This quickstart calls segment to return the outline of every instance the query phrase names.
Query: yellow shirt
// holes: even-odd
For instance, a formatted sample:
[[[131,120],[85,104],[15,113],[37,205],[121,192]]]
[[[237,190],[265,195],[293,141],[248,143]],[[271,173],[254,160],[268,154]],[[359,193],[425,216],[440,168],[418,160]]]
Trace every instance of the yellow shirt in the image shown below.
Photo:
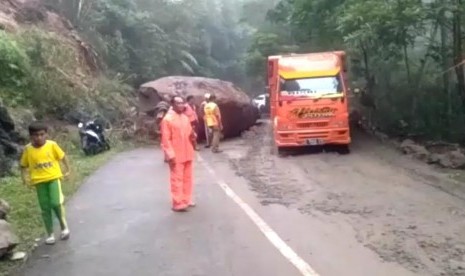
[[[40,148],[36,148],[29,144],[25,148],[21,157],[20,165],[24,168],[27,168],[29,171],[31,182],[33,185],[61,178],[63,176],[59,162],[61,160],[64,158],[65,154],[56,142],[49,140],[47,140],[45,144]]]
[[[217,104],[213,102],[209,102],[205,104],[204,109],[204,120],[208,127],[218,126],[219,124],[217,117],[218,115],[219,117],[220,112]]]

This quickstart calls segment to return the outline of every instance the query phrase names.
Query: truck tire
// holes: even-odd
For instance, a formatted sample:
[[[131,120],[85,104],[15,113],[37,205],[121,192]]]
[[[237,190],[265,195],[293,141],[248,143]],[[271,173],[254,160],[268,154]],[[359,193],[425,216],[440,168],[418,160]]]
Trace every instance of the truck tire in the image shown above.
[[[289,155],[289,150],[287,148],[283,147],[277,147],[277,155],[280,157],[285,157]]]
[[[350,154],[350,145],[348,144],[346,145],[340,145],[338,148],[338,153],[342,155],[345,155]]]

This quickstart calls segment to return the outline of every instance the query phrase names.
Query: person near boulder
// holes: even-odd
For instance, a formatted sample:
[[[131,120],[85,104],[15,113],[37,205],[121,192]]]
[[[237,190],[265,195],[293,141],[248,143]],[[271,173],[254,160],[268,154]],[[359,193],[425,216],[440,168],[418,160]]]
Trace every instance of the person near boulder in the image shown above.
[[[206,103],[204,107],[204,120],[207,126],[208,126],[211,144],[212,152],[217,153],[221,152],[219,149],[219,145],[221,136],[221,132],[223,129],[221,114],[220,110],[218,106],[215,102],[217,97],[213,94],[211,94]]]
[[[166,114],[170,108],[170,106],[169,102],[164,101],[160,101],[156,106],[155,108],[156,112],[156,121],[158,125],[159,125],[161,121]]]
[[[162,100],[157,104],[155,108],[156,112],[156,121],[157,133],[159,133],[160,135],[160,140],[161,142],[161,122],[165,116],[171,108],[171,107],[168,101]],[[167,163],[168,163],[167,157],[165,155],[164,157],[164,162]]]
[[[206,139],[206,143],[205,148],[209,148],[211,146],[210,131],[204,119],[204,123],[203,125]],[[207,103],[207,102],[210,97],[210,93],[205,93],[204,97],[204,101],[201,103],[200,108],[200,114],[201,118],[204,118],[204,108]]]
[[[172,211],[179,212],[187,211],[188,208],[195,206],[192,195],[193,191],[193,168],[194,152],[193,141],[197,138],[188,117],[185,114],[185,103],[183,98],[179,96],[174,96],[171,101],[172,108],[163,119],[161,123],[162,141],[161,143],[164,153],[168,160],[170,171],[170,179],[172,203]]]
[[[189,119],[194,132],[195,132],[197,136],[198,138],[198,130],[199,122],[197,112],[197,108],[194,101],[194,97],[193,95],[189,95],[186,99],[187,102],[185,111],[186,117],[187,115]],[[195,140],[194,143],[194,149],[198,151],[197,140]]]
[[[57,216],[61,229],[61,239],[64,240],[68,239],[70,235],[70,231],[66,222],[64,205],[64,198],[61,187],[61,179],[70,175],[70,168],[68,159],[64,152],[56,142],[47,139],[48,129],[47,125],[39,122],[34,122],[29,127],[30,143],[24,149],[20,161],[22,180],[25,185],[32,185],[36,188],[39,204],[47,234],[46,244],[55,244],[55,238],[53,228],[53,213]],[[65,173],[63,174],[60,165],[60,161],[64,163]]]

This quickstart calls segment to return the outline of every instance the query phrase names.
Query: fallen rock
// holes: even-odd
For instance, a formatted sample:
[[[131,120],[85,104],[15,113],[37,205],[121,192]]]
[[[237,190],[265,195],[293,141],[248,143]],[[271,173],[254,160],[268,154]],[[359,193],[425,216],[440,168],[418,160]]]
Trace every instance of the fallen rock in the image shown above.
[[[409,139],[406,139],[401,143],[400,147],[403,153],[410,155],[420,160],[428,162],[430,159],[430,152],[424,146],[416,144],[415,142]]]
[[[13,249],[17,246],[19,242],[18,238],[13,232],[9,223],[4,220],[0,220],[0,258],[1,258],[7,254],[11,253]]]
[[[389,140],[389,136],[386,134],[382,132],[375,130],[373,134],[376,138],[382,142],[385,142]]]
[[[250,98],[240,89],[229,82],[209,78],[197,77],[169,76],[141,85],[138,91],[139,103],[140,111],[147,114],[154,113],[155,108],[160,101],[169,99],[174,95],[179,95],[185,97],[193,94],[195,103],[199,108],[203,101],[205,93],[214,93],[217,98],[217,102],[220,108],[222,115],[224,128],[223,132],[225,137],[233,137],[237,136],[254,125],[259,118],[259,113],[258,108],[254,106]],[[201,133],[199,133],[201,138],[205,137],[204,129],[201,127]],[[199,111],[200,124],[203,124],[203,120]]]
[[[465,168],[465,154],[460,150],[455,150],[442,154],[438,154],[436,155],[437,161],[437,163],[441,166],[445,168],[458,169]]]
[[[8,109],[0,102],[0,177],[8,174],[10,171],[14,163],[18,158],[18,156],[20,149],[18,142],[21,142],[21,136],[15,129],[15,123],[10,115]]]
[[[16,261],[25,259],[27,255],[25,252],[17,251],[19,252],[13,252],[15,253],[11,254],[10,259],[12,261]]]
[[[440,162],[441,156],[440,154],[434,153],[430,155],[427,161],[428,164],[438,164]]]
[[[0,220],[6,220],[7,214],[8,214],[10,210],[10,206],[9,205],[5,200],[1,199],[0,200]]]

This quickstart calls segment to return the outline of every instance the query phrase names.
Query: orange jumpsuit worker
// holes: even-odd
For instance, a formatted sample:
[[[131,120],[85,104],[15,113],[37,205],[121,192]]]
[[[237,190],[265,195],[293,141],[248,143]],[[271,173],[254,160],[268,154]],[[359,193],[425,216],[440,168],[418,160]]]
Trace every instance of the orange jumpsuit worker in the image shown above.
[[[185,112],[184,112],[186,116],[188,116],[190,122],[194,132],[195,132],[197,136],[199,121],[197,113],[197,108],[195,105],[194,100],[194,96],[190,95],[186,97],[187,102]],[[195,139],[194,144],[194,150],[198,150],[197,142]]]
[[[184,114],[185,108],[185,103],[182,97],[178,96],[174,96],[171,101],[172,109],[166,114],[161,123],[162,141],[162,148],[168,160],[170,171],[170,179],[172,203],[172,210],[178,212],[187,211],[188,207],[196,206],[192,200],[193,172],[193,166],[194,152],[193,141],[196,137],[191,125],[188,117]]]

